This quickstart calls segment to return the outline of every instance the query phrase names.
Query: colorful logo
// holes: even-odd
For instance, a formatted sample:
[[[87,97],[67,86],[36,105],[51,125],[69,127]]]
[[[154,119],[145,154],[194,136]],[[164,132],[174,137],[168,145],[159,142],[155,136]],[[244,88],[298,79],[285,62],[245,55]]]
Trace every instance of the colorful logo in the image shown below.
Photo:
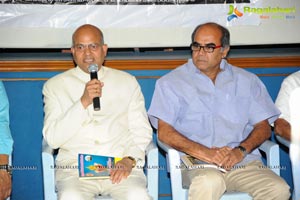
[[[242,13],[235,8],[234,7],[233,5],[229,5],[229,10],[228,14],[229,16],[227,17],[227,21],[229,21],[229,22],[234,19],[240,17],[244,16],[243,15],[243,13]]]

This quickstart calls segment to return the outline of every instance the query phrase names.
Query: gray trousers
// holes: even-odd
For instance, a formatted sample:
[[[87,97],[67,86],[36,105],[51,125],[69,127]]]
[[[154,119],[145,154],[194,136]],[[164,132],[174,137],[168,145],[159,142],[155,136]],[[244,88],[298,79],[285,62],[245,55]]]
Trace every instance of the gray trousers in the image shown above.
[[[270,169],[266,168],[262,168],[263,164],[259,161],[255,161],[250,163],[243,168],[235,169],[225,173],[223,173],[216,169],[206,169],[184,170],[182,171],[183,175],[183,185],[189,185],[189,200],[219,200],[222,196],[225,191],[234,191],[245,192],[251,195],[254,200],[288,200],[290,196],[289,186],[284,180],[276,174]]]

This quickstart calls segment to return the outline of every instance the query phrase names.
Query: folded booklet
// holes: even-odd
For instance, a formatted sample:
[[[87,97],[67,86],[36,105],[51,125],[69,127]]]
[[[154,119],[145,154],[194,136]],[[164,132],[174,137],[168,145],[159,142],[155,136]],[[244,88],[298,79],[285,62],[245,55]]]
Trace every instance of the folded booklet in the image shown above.
[[[78,162],[79,178],[82,179],[104,179],[109,178],[111,169],[114,168],[116,162],[122,159],[120,158],[110,157],[106,156],[87,154],[78,154]]]
[[[208,163],[204,161],[202,161],[193,157],[189,155],[185,155],[181,156],[181,159],[187,169],[197,169],[212,168],[217,169],[224,173],[227,172],[225,169],[214,164]]]

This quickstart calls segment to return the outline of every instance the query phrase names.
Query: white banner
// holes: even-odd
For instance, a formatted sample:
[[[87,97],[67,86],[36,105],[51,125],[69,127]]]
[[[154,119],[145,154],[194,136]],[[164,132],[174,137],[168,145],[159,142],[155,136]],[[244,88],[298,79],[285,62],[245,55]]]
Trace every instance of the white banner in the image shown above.
[[[228,27],[231,33],[231,45],[246,45],[292,43],[300,43],[300,0],[294,0],[285,1],[279,0],[155,0],[0,0],[0,36],[0,48],[69,48],[71,44],[71,36],[75,29],[80,25],[88,23],[98,26],[104,33],[106,42],[113,48],[148,47],[188,47],[191,41],[190,36],[194,28],[199,24],[210,21],[215,22]]]
[[[179,4],[167,4],[165,3],[144,5],[140,0],[134,3],[125,5],[120,1],[116,2],[116,5],[93,5],[95,1],[88,2],[84,5],[54,4],[50,4],[49,0],[37,0],[35,4],[17,4],[10,3],[4,4],[0,4],[0,27],[19,27],[46,28],[50,27],[55,28],[74,28],[86,23],[93,24],[105,29],[110,28],[134,28],[138,27],[147,28],[155,27],[159,28],[174,27],[193,27],[201,23],[209,21],[216,22],[225,26],[256,25],[260,24],[260,19],[258,15],[250,13],[244,13],[244,7],[259,7],[259,1],[255,2],[243,3],[230,4],[222,3],[223,4],[193,3],[186,2]],[[142,5],[137,5],[139,1]],[[74,2],[75,0],[69,0]],[[77,2],[82,0],[76,0]]]

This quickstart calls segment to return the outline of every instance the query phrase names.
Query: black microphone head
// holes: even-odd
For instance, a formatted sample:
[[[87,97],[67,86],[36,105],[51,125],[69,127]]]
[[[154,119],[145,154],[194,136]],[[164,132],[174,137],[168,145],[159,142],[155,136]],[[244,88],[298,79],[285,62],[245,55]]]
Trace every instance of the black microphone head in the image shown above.
[[[98,65],[96,64],[91,64],[90,66],[89,64],[88,70],[90,73],[95,72],[99,71],[98,70]]]

